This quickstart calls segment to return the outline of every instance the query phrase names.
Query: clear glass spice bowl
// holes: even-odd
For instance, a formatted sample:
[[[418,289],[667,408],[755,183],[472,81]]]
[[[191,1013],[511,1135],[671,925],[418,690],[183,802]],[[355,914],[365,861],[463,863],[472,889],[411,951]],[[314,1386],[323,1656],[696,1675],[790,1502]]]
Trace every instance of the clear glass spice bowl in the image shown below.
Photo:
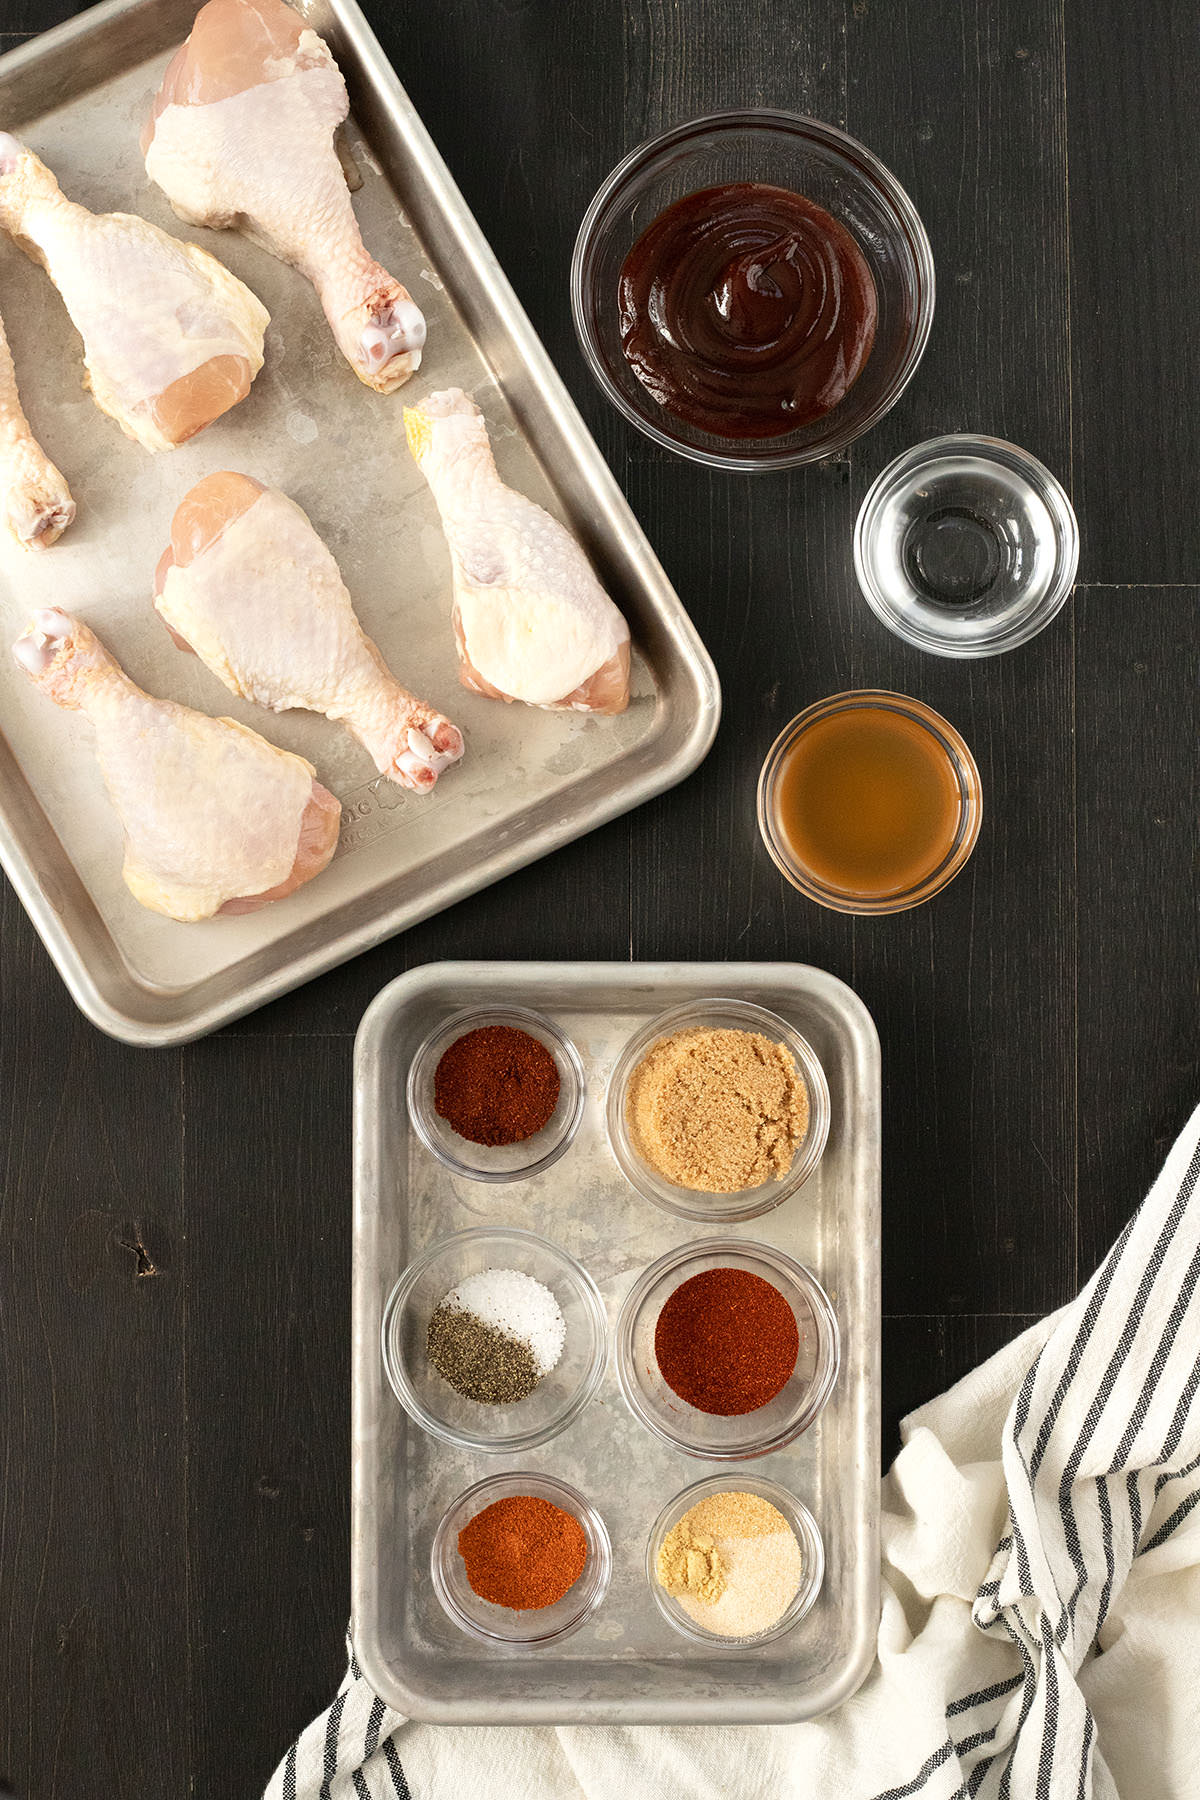
[[[733,1649],[762,1646],[788,1633],[814,1606],[823,1583],[825,1561],[823,1542],[812,1514],[802,1502],[776,1482],[760,1476],[740,1475],[710,1477],[680,1492],[662,1509],[648,1536],[646,1554],[646,1574],[655,1603],[667,1622],[684,1636],[707,1647]],[[791,1602],[775,1623],[759,1633],[734,1638],[705,1630],[657,1580],[658,1555],[666,1538],[688,1511],[704,1500],[728,1492],[750,1492],[773,1505],[788,1522],[800,1546],[802,1569],[800,1584]]]
[[[579,1128],[585,1103],[585,1078],[581,1060],[573,1044],[550,1019],[528,1008],[478,1007],[455,1013],[431,1032],[419,1046],[409,1066],[406,1093],[409,1115],[421,1143],[454,1174],[491,1184],[529,1178],[552,1166],[567,1151]],[[508,1145],[492,1146],[477,1144],[459,1135],[437,1112],[434,1104],[435,1076],[441,1057],[452,1044],[469,1032],[494,1025],[521,1030],[538,1040],[554,1057],[561,1085],[555,1110],[544,1127],[529,1138]]]
[[[819,1163],[828,1138],[831,1113],[830,1091],[821,1064],[806,1039],[783,1019],[768,1010],[741,1000],[703,999],[672,1009],[651,1021],[627,1042],[611,1071],[606,1093],[606,1123],[611,1152],[628,1181],[644,1197],[672,1214],[713,1224],[732,1223],[756,1218],[780,1206],[806,1182]],[[655,1043],[679,1031],[696,1028],[737,1030],[761,1034],[787,1048],[808,1090],[809,1116],[806,1134],[796,1149],[792,1164],[783,1176],[739,1192],[712,1194],[679,1186],[662,1176],[641,1154],[627,1116],[629,1079]]]
[[[394,1286],[385,1305],[380,1331],[384,1367],[396,1397],[411,1417],[430,1434],[462,1448],[509,1454],[525,1452],[553,1438],[575,1419],[592,1398],[602,1378],[607,1356],[607,1317],[603,1301],[587,1270],[564,1250],[533,1233],[514,1228],[473,1228],[438,1241],[413,1260]],[[533,1277],[553,1293],[566,1325],[565,1339],[559,1362],[524,1399],[509,1405],[492,1405],[466,1399],[438,1374],[428,1359],[426,1344],[430,1318],[445,1296],[469,1275],[488,1269],[514,1269]]]
[[[600,389],[625,418],[661,447],[705,466],[751,472],[809,463],[840,454],[893,407],[919,366],[932,324],[935,288],[933,257],[926,232],[908,194],[872,152],[839,129],[807,117],[769,108],[720,112],[679,124],[630,151],[602,183],[580,225],[570,273],[572,313],[581,348]],[[630,368],[622,348],[618,285],[624,259],[643,232],[666,208],[688,194],[714,186],[746,181],[772,184],[800,194],[824,208],[853,234],[871,269],[879,305],[874,345],[863,369],[840,403],[814,422],[779,437],[723,439],[697,427],[656,402]]]
[[[611,1541],[601,1516],[584,1496],[565,1482],[546,1475],[514,1473],[489,1477],[468,1489],[452,1503],[437,1526],[431,1552],[431,1572],[434,1589],[446,1614],[459,1629],[477,1640],[491,1645],[530,1649],[552,1645],[579,1629],[601,1604],[608,1589],[612,1568]],[[500,1500],[521,1496],[541,1498],[573,1515],[581,1525],[587,1541],[587,1558],[582,1574],[562,1598],[549,1607],[518,1611],[484,1600],[471,1589],[458,1547],[458,1534],[484,1509]]]
[[[735,1239],[710,1239],[688,1244],[659,1258],[635,1281],[622,1306],[616,1326],[616,1367],[622,1394],[635,1417],[656,1436],[689,1455],[712,1461],[740,1461],[765,1455],[790,1443],[815,1421],[831,1395],[840,1365],[840,1336],[835,1312],[822,1286],[806,1268],[772,1246]],[[661,1373],[655,1352],[655,1332],[659,1314],[670,1295],[686,1280],[705,1271],[729,1268],[746,1271],[769,1282],[786,1300],[796,1320],[800,1342],[796,1366],[780,1393],[754,1412],[728,1416],[708,1414],[689,1404],[671,1389]]]

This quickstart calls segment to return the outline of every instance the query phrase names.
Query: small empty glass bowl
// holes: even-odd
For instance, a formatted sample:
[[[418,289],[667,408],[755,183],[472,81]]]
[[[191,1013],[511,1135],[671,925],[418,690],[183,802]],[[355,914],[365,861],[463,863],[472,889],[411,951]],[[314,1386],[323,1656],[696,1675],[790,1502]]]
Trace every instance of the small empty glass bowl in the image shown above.
[[[840,1337],[834,1309],[819,1282],[805,1267],[771,1246],[734,1239],[708,1239],[671,1251],[649,1266],[635,1282],[623,1304],[617,1323],[617,1371],[622,1393],[634,1416],[653,1434],[687,1454],[713,1461],[736,1461],[763,1456],[788,1444],[815,1422],[833,1390],[840,1363]],[[655,1331],[660,1311],[671,1294],[687,1279],[717,1267],[745,1270],[770,1282],[792,1307],[801,1341],[795,1369],[782,1390],[764,1406],[744,1415],[721,1416],[704,1413],[678,1396],[664,1381],[655,1354]]]
[[[410,1263],[390,1293],[382,1316],[381,1345],[386,1374],[401,1405],[429,1434],[461,1447],[491,1452],[522,1453],[549,1440],[568,1426],[591,1400],[603,1376],[607,1354],[607,1316],[602,1298],[587,1271],[564,1250],[532,1233],[518,1229],[473,1228],[436,1242]],[[463,1397],[434,1370],[425,1347],[430,1317],[447,1294],[468,1276],[489,1268],[518,1270],[538,1280],[554,1294],[566,1325],[565,1340],[559,1362],[523,1400],[507,1406],[486,1405]]]
[[[855,528],[854,555],[858,582],[871,608],[888,628],[920,649],[947,657],[974,658],[1009,650],[1029,640],[1053,620],[1069,596],[1078,567],[1079,533],[1070,500],[1055,476],[1031,454],[1002,440],[968,434],[932,439],[905,452],[881,472],[864,499]]]
[[[747,471],[794,466],[837,455],[888,412],[916,372],[928,338],[934,310],[934,268],[929,242],[913,204],[901,186],[870,151],[837,128],[782,111],[757,109],[722,112],[679,125],[630,152],[601,185],[580,226],[571,267],[571,302],[576,329],[585,358],[604,394],[630,422],[661,447],[707,466]],[[816,202],[850,230],[872,269],[879,304],[875,340],[862,371],[839,404],[817,420],[781,437],[726,440],[702,430],[655,402],[632,371],[622,350],[618,300],[619,275],[627,254],[650,223],[681,197],[708,187],[750,181],[783,187]]]
[[[583,1495],[563,1481],[545,1475],[516,1473],[491,1476],[468,1489],[453,1502],[437,1526],[431,1553],[431,1572],[435,1592],[449,1618],[466,1634],[484,1643],[534,1649],[554,1644],[575,1631],[598,1609],[608,1588],[612,1566],[611,1543],[603,1520]],[[575,1516],[587,1537],[587,1559],[583,1572],[566,1594],[550,1607],[518,1611],[481,1599],[470,1586],[458,1547],[458,1535],[475,1516],[497,1501],[520,1496],[542,1498]]]
[[[823,1069],[807,1040],[781,1017],[748,1002],[705,998],[670,1010],[644,1026],[624,1047],[610,1075],[606,1099],[606,1121],[609,1140],[616,1161],[630,1184],[646,1198],[675,1215],[711,1223],[727,1223],[755,1218],[779,1206],[800,1188],[816,1168],[826,1145],[830,1124],[830,1095]],[[683,1029],[732,1029],[759,1033],[787,1047],[808,1089],[809,1119],[806,1133],[785,1176],[736,1193],[711,1194],[682,1187],[664,1178],[641,1156],[626,1113],[627,1090],[632,1074],[655,1043]]]
[[[812,1609],[823,1582],[825,1560],[822,1538],[810,1511],[789,1490],[764,1477],[739,1475],[706,1478],[678,1494],[661,1510],[647,1540],[646,1573],[653,1598],[664,1618],[684,1636],[707,1647],[735,1649],[768,1644],[788,1632]],[[801,1581],[794,1598],[775,1624],[758,1633],[742,1637],[728,1637],[704,1629],[658,1581],[656,1572],[659,1552],[666,1537],[692,1507],[709,1498],[728,1492],[747,1492],[772,1504],[786,1519],[798,1540],[802,1561]]]
[[[417,1050],[410,1065],[407,1082],[407,1101],[410,1118],[422,1143],[453,1173],[483,1182],[498,1183],[531,1177],[550,1167],[567,1151],[579,1127],[585,1104],[585,1079],[581,1060],[571,1041],[548,1018],[525,1008],[479,1007],[456,1013],[431,1032]],[[500,1025],[524,1031],[542,1043],[554,1057],[561,1082],[556,1109],[542,1130],[522,1141],[503,1146],[484,1146],[461,1137],[434,1109],[434,1078],[439,1062],[448,1047],[471,1030]]]

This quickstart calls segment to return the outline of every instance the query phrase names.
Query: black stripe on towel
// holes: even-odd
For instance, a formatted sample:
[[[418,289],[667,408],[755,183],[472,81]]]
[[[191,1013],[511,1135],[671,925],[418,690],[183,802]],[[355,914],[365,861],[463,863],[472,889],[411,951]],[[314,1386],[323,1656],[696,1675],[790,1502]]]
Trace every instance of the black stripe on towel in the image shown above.
[[[1024,1680],[1023,1673],[1014,1676],[952,1702],[946,1708],[946,1717],[953,1717],[976,1706],[1007,1695],[1021,1686]]]
[[[358,1800],[371,1800],[370,1791],[360,1768],[355,1768],[352,1773],[355,1794]]]
[[[1095,1731],[1095,1721],[1089,1708],[1086,1715],[1083,1743],[1081,1749],[1080,1779],[1077,1794],[1077,1800],[1086,1800],[1090,1790],[1089,1777]]]
[[[1200,1280],[1200,1248],[1198,1248],[1184,1276],[1179,1293],[1174,1302],[1133,1415],[1115,1453],[1113,1473],[1123,1468],[1148,1411],[1156,1389]]]
[[[296,1800],[297,1761],[298,1743],[293,1743],[288,1752],[285,1762],[282,1786],[282,1800]]]
[[[1133,1314],[1123,1330],[1120,1343],[1108,1365],[1080,1437],[1065,1466],[1060,1484],[1059,1503],[1063,1518],[1064,1538],[1076,1572],[1076,1585],[1059,1618],[1056,1641],[1063,1643],[1074,1618],[1077,1605],[1089,1579],[1070,1493],[1088,1442],[1111,1394],[1124,1359],[1136,1335],[1141,1313],[1155,1274],[1161,1265],[1195,1186],[1194,1171],[1200,1174],[1200,1151],[1183,1184],[1139,1286]],[[1115,1474],[1122,1470],[1150,1407],[1155,1392],[1200,1279],[1200,1249],[1192,1259],[1171,1309],[1129,1422],[1116,1449],[1109,1472]],[[1104,1555],[1111,1575],[1112,1560],[1111,1525],[1104,1533]]]
[[[1131,1541],[1135,1555],[1139,1552],[1142,1526],[1142,1512],[1138,1470],[1128,1472],[1126,1483],[1131,1529]]]
[[[1049,1623],[1043,1611],[1042,1628],[1043,1668],[1045,1699],[1041,1748],[1039,1752],[1036,1800],[1050,1800],[1050,1785],[1059,1726],[1059,1695],[1057,1666]]]
[[[397,1752],[391,1737],[384,1742],[383,1749],[388,1769],[392,1779],[396,1800],[412,1800],[411,1793]]]
[[[319,1793],[319,1800],[331,1800],[331,1785],[337,1770],[337,1754],[340,1723],[347,1697],[347,1690],[336,1697],[329,1710],[326,1727],[323,1764],[323,1778]]]
[[[372,1703],[364,1738],[364,1762],[370,1759],[378,1748],[379,1736],[385,1710],[384,1702],[376,1695]]]
[[[1098,1275],[1095,1287],[1080,1322],[1062,1374],[1041,1423],[1030,1459],[1030,1473],[1033,1477],[1039,1469],[1063,1401],[1080,1367],[1084,1352],[1094,1330],[1105,1299],[1115,1277],[1118,1265],[1133,1229],[1134,1218],[1130,1218]],[[1014,1421],[1015,1434],[1020,1435],[1026,1419],[1019,1415]],[[1033,1366],[1035,1370],[1040,1360],[1040,1355]]]
[[[1102,1479],[1097,1484],[1097,1496],[1101,1515],[1102,1535],[1106,1565],[1105,1579],[1098,1602],[1095,1626],[1095,1636],[1106,1620],[1116,1573],[1115,1566],[1113,1520],[1106,1481]],[[1131,1543],[1136,1544],[1136,1531],[1131,1536]]]
[[[1200,1502],[1200,1487],[1188,1495],[1162,1525],[1142,1547],[1143,1554],[1158,1547],[1177,1529]]]
[[[916,1794],[924,1786],[929,1776],[948,1761],[953,1752],[953,1746],[949,1738],[928,1758],[912,1781],[901,1787],[889,1789],[877,1796],[875,1800],[907,1800],[907,1797]]]

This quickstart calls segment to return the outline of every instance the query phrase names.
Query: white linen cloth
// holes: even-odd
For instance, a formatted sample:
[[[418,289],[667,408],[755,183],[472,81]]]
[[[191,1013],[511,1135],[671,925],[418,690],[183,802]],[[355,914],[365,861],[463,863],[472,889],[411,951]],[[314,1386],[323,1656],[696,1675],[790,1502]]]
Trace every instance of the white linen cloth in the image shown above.
[[[371,1693],[353,1661],[335,1702],[291,1748],[267,1789],[267,1800],[709,1800],[799,1800],[812,1796],[854,1800],[1198,1800],[1200,1783],[1200,1108],[1180,1136],[1145,1202],[1083,1292],[903,1423],[903,1447],[883,1485],[883,1597],[877,1663],[858,1693],[824,1718],[791,1726],[660,1728],[471,1728],[408,1724]]]

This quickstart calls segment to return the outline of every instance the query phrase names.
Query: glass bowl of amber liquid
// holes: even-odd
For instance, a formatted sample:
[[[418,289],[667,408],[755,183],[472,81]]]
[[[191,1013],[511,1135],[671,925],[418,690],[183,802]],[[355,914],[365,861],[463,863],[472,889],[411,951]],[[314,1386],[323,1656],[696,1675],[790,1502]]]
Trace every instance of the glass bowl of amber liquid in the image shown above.
[[[507,1646],[529,1650],[550,1646],[578,1630],[600,1607],[608,1590],[613,1561],[610,1537],[600,1514],[582,1494],[559,1478],[537,1473],[515,1473],[489,1477],[466,1490],[453,1501],[437,1526],[430,1555],[433,1587],[447,1616],[466,1635],[496,1648]],[[583,1573],[560,1599],[548,1607],[513,1609],[486,1600],[472,1590],[458,1546],[459,1533],[481,1512],[502,1500],[526,1496],[544,1500],[571,1514],[581,1526],[588,1546]]]
[[[816,1171],[828,1139],[831,1116],[830,1092],[824,1071],[810,1043],[791,1024],[769,1010],[744,1001],[715,999],[692,1001],[661,1014],[635,1033],[623,1048],[610,1074],[606,1095],[606,1124],[610,1148],[623,1174],[638,1193],[667,1212],[716,1226],[757,1218],[787,1202]],[[635,1071],[657,1043],[677,1033],[696,1029],[740,1031],[764,1036],[787,1050],[807,1092],[808,1114],[806,1129],[787,1170],[757,1186],[728,1193],[714,1193],[679,1185],[662,1174],[643,1153],[629,1110],[629,1087]]]
[[[570,281],[573,316],[582,352],[603,393],[625,418],[662,448],[710,467],[750,471],[787,467],[838,456],[892,408],[918,368],[931,328],[936,293],[932,252],[918,213],[904,189],[872,152],[836,127],[783,111],[758,109],[721,112],[678,125],[631,151],[604,181],[583,218],[573,255]],[[811,203],[851,237],[866,264],[875,296],[874,332],[868,356],[852,383],[830,409],[791,428],[754,436],[744,419],[735,432],[709,430],[652,393],[627,356],[628,312],[623,274],[650,227],[690,195],[758,183]],[[807,288],[837,286],[836,273],[816,267]],[[650,310],[669,302],[673,283],[663,281]],[[734,383],[751,361],[735,356]],[[713,304],[723,309],[718,283]]]
[[[832,696],[804,710],[779,734],[762,767],[757,792],[757,820],[768,852],[788,881],[807,897],[831,909],[852,914],[889,914],[909,909],[935,896],[962,870],[976,844],[982,820],[982,786],[975,760],[958,730],[925,703],[884,690],[858,690]]]
[[[814,1273],[773,1246],[739,1239],[714,1238],[691,1242],[664,1255],[643,1271],[626,1296],[616,1326],[616,1366],[623,1397],[637,1420],[657,1437],[686,1454],[709,1461],[729,1462],[753,1459],[785,1447],[815,1422],[833,1393],[840,1365],[840,1333],[832,1303]],[[714,1270],[742,1271],[766,1281],[780,1294],[795,1317],[799,1351],[794,1368],[777,1394],[753,1411],[724,1415],[707,1412],[685,1400],[669,1385],[659,1365],[655,1342],[659,1315],[674,1292],[693,1277]]]
[[[406,1099],[410,1118],[420,1142],[453,1174],[490,1184],[531,1178],[553,1165],[569,1149],[582,1120],[586,1096],[583,1066],[575,1046],[553,1021],[534,1010],[518,1007],[481,1006],[457,1012],[432,1030],[418,1048],[410,1063],[406,1085]],[[472,1031],[498,1026],[522,1032],[534,1038],[554,1059],[559,1079],[559,1092],[553,1112],[542,1128],[530,1136],[505,1144],[481,1144],[460,1135],[436,1109],[436,1074],[443,1055],[459,1040]]]

